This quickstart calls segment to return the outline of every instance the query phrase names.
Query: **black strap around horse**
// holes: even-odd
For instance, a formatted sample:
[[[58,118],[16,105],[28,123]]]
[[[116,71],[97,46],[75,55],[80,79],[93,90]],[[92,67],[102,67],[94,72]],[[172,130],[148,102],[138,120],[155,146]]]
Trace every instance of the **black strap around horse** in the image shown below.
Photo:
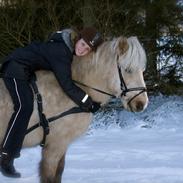
[[[84,112],[80,107],[74,107],[66,111],[55,116],[51,117],[47,119],[44,113],[43,112],[42,97],[40,93],[39,92],[36,82],[36,76],[33,76],[31,80],[30,79],[30,83],[35,94],[37,102],[39,117],[40,121],[39,122],[28,129],[27,128],[26,134],[30,133],[30,132],[39,127],[42,126],[43,130],[43,138],[40,145],[41,146],[43,147],[45,145],[46,137],[49,133],[49,123],[54,121],[58,119],[67,115],[72,114]]]
[[[30,81],[30,83],[35,94],[38,108],[39,120],[40,118],[39,126],[42,126],[43,128],[43,139],[40,145],[43,146],[44,146],[46,139],[46,137],[49,133],[49,125],[45,115],[43,112],[42,97],[38,90],[38,88],[36,82],[36,76],[33,76]]]
[[[52,117],[48,118],[47,121],[49,123],[54,121],[65,116],[70,114],[74,114],[84,112],[86,111],[84,111],[79,107],[74,107],[64,112]],[[27,130],[26,134],[30,133],[32,131],[40,126],[40,122],[34,125],[28,129]]]

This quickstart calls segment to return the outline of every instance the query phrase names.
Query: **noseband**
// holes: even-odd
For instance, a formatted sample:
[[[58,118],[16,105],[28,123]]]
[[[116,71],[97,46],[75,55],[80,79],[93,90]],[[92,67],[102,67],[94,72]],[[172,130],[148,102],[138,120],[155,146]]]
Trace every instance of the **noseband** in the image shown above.
[[[133,99],[134,99],[142,93],[147,91],[148,90],[144,87],[143,87],[127,88],[126,84],[123,78],[120,66],[118,64],[118,72],[120,80],[120,84],[121,92],[120,96],[123,97],[121,96],[126,96],[127,93],[133,91],[139,91],[139,93],[138,93],[134,96],[128,101],[128,105],[130,104]],[[93,87],[87,85],[77,81],[73,80],[76,83],[85,87],[87,87],[96,91],[103,94],[110,96],[114,98],[118,98],[114,95],[109,93]]]

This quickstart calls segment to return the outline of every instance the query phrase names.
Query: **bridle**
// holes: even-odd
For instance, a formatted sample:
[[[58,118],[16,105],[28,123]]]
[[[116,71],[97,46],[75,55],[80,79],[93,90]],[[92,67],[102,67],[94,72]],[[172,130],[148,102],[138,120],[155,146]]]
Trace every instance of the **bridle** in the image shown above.
[[[121,96],[126,96],[127,93],[133,91],[139,91],[139,93],[138,93],[134,96],[128,101],[128,106],[131,102],[131,101],[144,92],[147,92],[147,88],[145,87],[141,87],[127,88],[126,84],[122,75],[122,72],[120,67],[118,64],[118,71],[120,80],[120,84],[121,90],[122,91],[120,96],[123,97]]]
[[[122,72],[120,67],[118,64],[117,68],[118,66],[118,72],[120,80],[120,86],[121,92],[120,96],[123,97],[121,96],[126,96],[127,93],[133,91],[139,91],[139,93],[138,93],[134,96],[128,101],[128,106],[131,102],[131,101],[144,92],[148,91],[147,90],[146,87],[141,87],[127,88],[126,84],[122,75]],[[109,96],[114,98],[118,98],[114,95],[99,89],[89,86],[78,81],[74,80],[72,80],[76,83],[82,86],[89,88],[98,92]]]

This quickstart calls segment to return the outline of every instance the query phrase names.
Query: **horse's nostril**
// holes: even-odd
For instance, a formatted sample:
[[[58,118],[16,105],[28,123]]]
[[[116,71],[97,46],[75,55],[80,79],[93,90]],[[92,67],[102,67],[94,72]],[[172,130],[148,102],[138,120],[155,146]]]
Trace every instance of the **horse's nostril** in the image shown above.
[[[144,107],[143,103],[139,101],[138,101],[136,105],[136,110],[138,111],[142,111]]]

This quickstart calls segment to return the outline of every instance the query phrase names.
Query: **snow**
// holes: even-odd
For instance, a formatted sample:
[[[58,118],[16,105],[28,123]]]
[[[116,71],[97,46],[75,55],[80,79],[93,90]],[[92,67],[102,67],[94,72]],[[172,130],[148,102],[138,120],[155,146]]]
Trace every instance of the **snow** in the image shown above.
[[[93,122],[88,131],[85,135],[75,141],[69,148],[66,158],[66,165],[63,177],[63,183],[183,183],[183,107],[183,98],[176,96],[167,97],[163,96],[157,96],[155,97],[150,97],[150,102],[148,108],[142,113],[131,113],[118,108],[114,109],[107,109],[96,114],[94,118]],[[22,156],[15,161],[16,169],[22,173],[22,177],[19,179],[14,179],[3,177],[0,173],[0,183],[39,183],[38,168],[38,163],[41,157],[41,148],[37,147],[31,148],[22,150]]]

